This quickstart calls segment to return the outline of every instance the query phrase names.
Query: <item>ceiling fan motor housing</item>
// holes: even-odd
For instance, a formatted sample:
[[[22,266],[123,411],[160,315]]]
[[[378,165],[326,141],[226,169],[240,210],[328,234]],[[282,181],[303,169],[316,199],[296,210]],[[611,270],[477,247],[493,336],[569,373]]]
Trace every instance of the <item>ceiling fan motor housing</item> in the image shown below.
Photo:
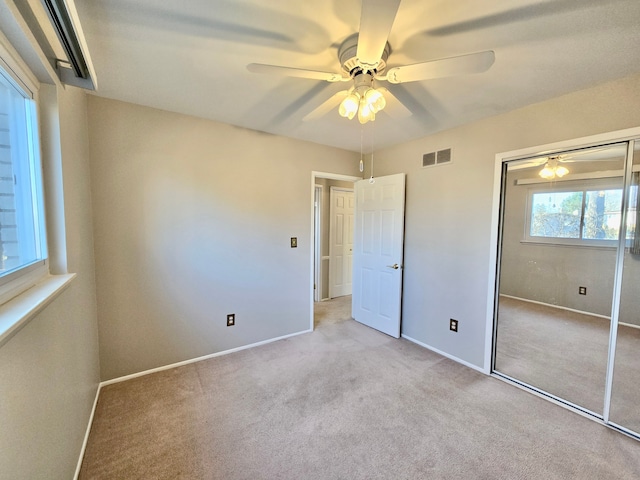
[[[361,70],[353,74],[354,85],[353,89],[362,96],[368,89],[373,88],[374,73],[373,75],[371,72],[365,72]]]
[[[380,60],[377,66],[374,70],[365,70],[359,62],[357,58],[358,32],[346,38],[338,50],[338,58],[342,68],[343,74],[355,78],[361,74],[367,74],[373,77],[378,74],[382,74],[387,66],[386,62],[391,51],[389,43],[387,41]]]

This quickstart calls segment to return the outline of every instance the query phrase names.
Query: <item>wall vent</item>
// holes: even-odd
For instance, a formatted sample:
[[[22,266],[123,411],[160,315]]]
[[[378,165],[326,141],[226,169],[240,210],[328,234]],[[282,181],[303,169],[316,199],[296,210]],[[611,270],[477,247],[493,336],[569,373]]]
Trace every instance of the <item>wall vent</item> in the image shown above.
[[[451,163],[452,157],[451,148],[440,150],[440,151],[423,154],[422,163],[422,167],[429,167],[438,165],[442,164]]]
[[[423,155],[422,165],[423,167],[432,166],[436,164],[436,154],[435,152],[431,152]]]

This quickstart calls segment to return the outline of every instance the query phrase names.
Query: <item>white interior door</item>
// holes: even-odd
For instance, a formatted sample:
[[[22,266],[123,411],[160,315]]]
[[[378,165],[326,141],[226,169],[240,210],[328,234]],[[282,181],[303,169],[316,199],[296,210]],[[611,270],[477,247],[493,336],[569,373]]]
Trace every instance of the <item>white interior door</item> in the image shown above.
[[[355,234],[354,238],[352,315],[355,320],[396,338],[400,337],[403,248],[404,233],[405,174],[394,175],[376,178],[374,183],[364,180],[356,182]]]
[[[352,294],[353,250],[355,198],[353,190],[331,187],[330,192],[330,270],[329,297],[333,298]]]

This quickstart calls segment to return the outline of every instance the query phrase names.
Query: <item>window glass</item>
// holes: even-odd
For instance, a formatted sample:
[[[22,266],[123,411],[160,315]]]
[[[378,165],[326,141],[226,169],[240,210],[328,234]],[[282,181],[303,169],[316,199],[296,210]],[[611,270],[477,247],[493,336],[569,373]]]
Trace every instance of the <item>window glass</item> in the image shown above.
[[[35,109],[35,102],[12,81],[10,76],[0,67],[0,277],[44,259],[46,255],[43,232],[41,178],[36,138],[37,131]]]
[[[530,236],[535,237],[568,238],[580,238],[580,228],[583,196],[583,192],[545,192],[532,194],[532,208],[531,213]]]
[[[622,189],[587,191],[586,196],[584,217],[583,236],[584,239],[613,240],[617,240],[620,228],[621,215]]]
[[[582,190],[532,192],[530,196],[530,207],[527,220],[530,240],[549,242],[578,244],[582,243],[593,245],[612,245],[619,238],[622,213],[622,189],[606,187],[598,189],[591,186]],[[631,213],[627,218],[627,239],[633,239],[636,221],[635,207],[637,203],[638,187],[633,185],[630,190],[629,204]],[[563,239],[556,242],[552,239]]]
[[[638,186],[633,184],[630,188],[630,192],[627,213],[627,222],[626,239],[629,240],[635,239],[634,238],[636,230],[637,217],[638,193]],[[638,174],[635,172],[636,180]]]

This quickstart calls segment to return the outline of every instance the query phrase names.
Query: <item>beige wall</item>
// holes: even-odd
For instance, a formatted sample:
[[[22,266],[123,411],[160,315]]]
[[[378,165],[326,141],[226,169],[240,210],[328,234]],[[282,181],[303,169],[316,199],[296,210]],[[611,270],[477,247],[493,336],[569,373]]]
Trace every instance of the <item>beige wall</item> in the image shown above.
[[[36,317],[0,348],[0,478],[9,480],[68,479],[73,477],[99,380],[98,350],[89,172],[86,103],[84,92],[69,87],[58,94],[62,164],[65,192],[64,203],[65,229],[68,269],[78,275],[69,287]],[[55,87],[44,86],[43,96],[52,99],[55,116]],[[43,131],[45,148],[51,141],[51,132]]]
[[[490,244],[495,154],[502,152],[636,126],[640,126],[640,76],[635,76],[571,94],[383,150],[376,153],[376,175],[406,172],[407,178],[405,259],[402,333],[406,335],[476,366],[484,365],[486,316],[489,271],[496,267],[489,264],[490,254],[495,245]],[[449,147],[453,148],[453,164],[421,169],[422,154]],[[449,317],[460,320],[459,333],[449,332]]]
[[[93,97],[89,98],[89,111],[101,365],[104,380],[310,329],[311,306],[312,170],[352,175],[358,173],[357,154],[126,103]],[[226,327],[226,314],[236,313],[236,326]],[[298,248],[290,249],[290,237],[298,237]]]

